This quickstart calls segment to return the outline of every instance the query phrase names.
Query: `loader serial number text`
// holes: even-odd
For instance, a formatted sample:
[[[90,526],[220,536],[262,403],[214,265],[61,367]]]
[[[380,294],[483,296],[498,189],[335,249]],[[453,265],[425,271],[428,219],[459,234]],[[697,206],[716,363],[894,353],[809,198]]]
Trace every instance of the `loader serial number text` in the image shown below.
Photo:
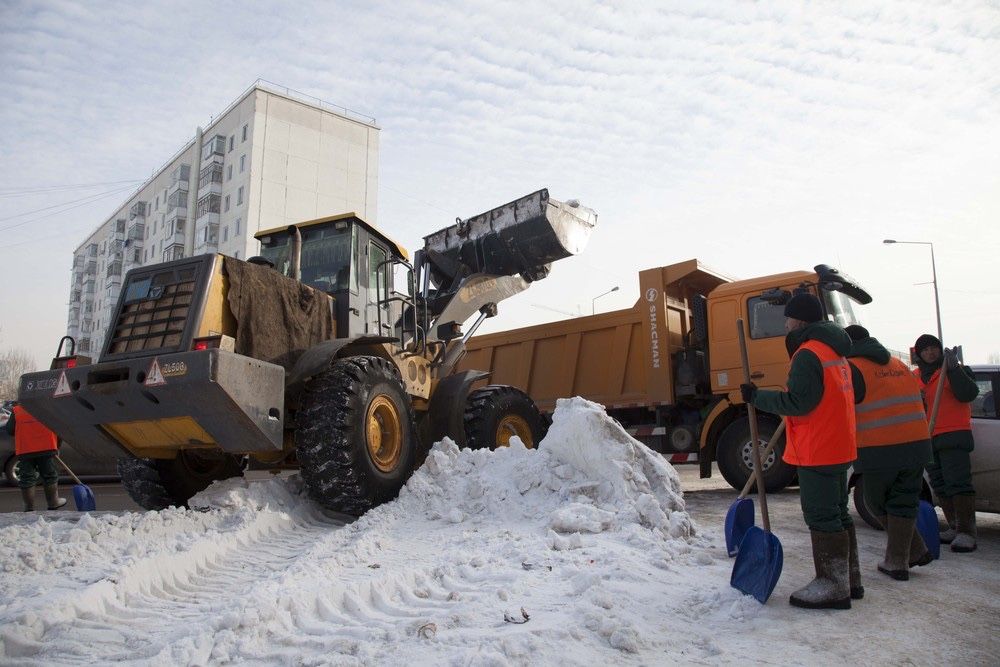
[[[188,369],[185,362],[172,362],[163,364],[160,366],[161,374],[165,377],[173,377],[185,375],[188,371]]]

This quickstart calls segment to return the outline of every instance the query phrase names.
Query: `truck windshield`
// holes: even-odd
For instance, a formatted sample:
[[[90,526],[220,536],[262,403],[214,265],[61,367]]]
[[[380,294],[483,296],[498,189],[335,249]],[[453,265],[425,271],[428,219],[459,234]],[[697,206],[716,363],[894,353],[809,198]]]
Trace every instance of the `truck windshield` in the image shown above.
[[[327,292],[341,291],[350,288],[356,277],[352,260],[355,234],[353,224],[341,230],[330,227],[302,230],[301,279],[303,283]],[[290,275],[290,254],[291,246],[290,237],[286,234],[265,238],[262,242],[261,254],[275,265],[276,270],[287,276]]]
[[[859,324],[853,311],[851,299],[842,293],[837,291],[833,291],[821,290],[826,310],[832,316],[835,323],[842,327],[846,327],[853,324]]]

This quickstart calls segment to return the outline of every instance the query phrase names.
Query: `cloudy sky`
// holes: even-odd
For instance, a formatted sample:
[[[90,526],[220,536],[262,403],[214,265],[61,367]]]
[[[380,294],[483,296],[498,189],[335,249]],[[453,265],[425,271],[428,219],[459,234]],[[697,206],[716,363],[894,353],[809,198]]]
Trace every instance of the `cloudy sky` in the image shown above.
[[[545,186],[559,199],[576,198],[599,212],[599,228],[584,255],[557,264],[550,278],[502,306],[492,330],[590,312],[593,297],[619,285],[620,290],[597,301],[599,310],[629,307],[638,295],[636,271],[696,257],[723,274],[741,278],[832,263],[856,277],[876,298],[858,312],[875,336],[899,350],[935,326],[932,287],[929,249],[880,243],[885,238],[934,242],[946,344],[963,344],[968,362],[981,362],[1000,349],[1000,230],[1000,6],[995,2],[684,3],[486,2],[320,2],[278,3],[153,1],[144,3],[4,2],[0,11],[0,347],[25,347],[45,366],[65,328],[72,249],[122,201],[133,183],[147,177],[256,79],[263,78],[375,117],[382,130],[378,223],[411,248],[440,227]]]

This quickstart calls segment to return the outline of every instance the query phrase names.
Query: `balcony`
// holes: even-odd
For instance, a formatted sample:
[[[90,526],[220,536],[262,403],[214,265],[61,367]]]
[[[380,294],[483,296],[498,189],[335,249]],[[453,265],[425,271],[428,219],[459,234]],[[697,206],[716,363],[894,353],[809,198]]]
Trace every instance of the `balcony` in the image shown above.
[[[86,256],[90,258],[96,257],[98,252],[98,243],[92,243],[87,246],[86,251]]]
[[[114,239],[124,238],[125,231],[126,227],[126,220],[123,218],[116,220],[109,233],[109,238]]]
[[[209,194],[221,195],[223,176],[223,167],[222,163],[214,162],[202,169],[200,174],[198,195],[200,199]]]
[[[77,343],[77,347],[80,353],[89,353],[91,350],[91,341],[89,337],[82,337]]]
[[[75,302],[69,307],[68,316],[69,322],[74,323],[78,321],[80,316],[81,308],[80,304],[78,302],[78,296],[72,300]]]
[[[95,278],[92,276],[88,276],[84,282],[82,288],[83,295],[85,299],[94,294],[95,288]]]
[[[183,258],[184,256],[184,247],[183,243],[175,243],[164,249],[162,257],[162,262],[167,262]]]
[[[134,243],[137,242],[141,243],[144,238],[145,232],[145,226],[144,222],[138,221],[130,224],[127,230],[126,238]]]
[[[125,246],[125,240],[122,238],[119,238],[109,241],[108,251],[110,256],[115,256],[120,255],[123,250]]]
[[[183,211],[182,214],[186,216],[186,212],[188,196],[188,189],[186,183],[182,189],[176,189],[168,196],[167,203],[167,214],[168,216],[176,211]]]
[[[73,263],[73,269],[82,269],[85,263],[86,259],[84,255],[75,255]]]
[[[123,269],[126,271],[135,266],[142,265],[142,249],[141,244],[137,246],[134,246],[127,249],[124,255]]]
[[[221,162],[225,152],[226,142],[226,137],[221,135],[215,135],[203,143],[201,159],[203,163],[216,161],[215,158],[218,157],[218,161]]]
[[[199,224],[196,229],[195,248],[195,254],[198,255],[210,252],[215,252],[218,247],[218,232],[219,226],[217,220],[218,216],[216,215],[216,223]]]
[[[144,219],[147,214],[148,208],[147,202],[143,201],[137,201],[131,206],[129,214],[129,220],[132,221],[138,219]]]

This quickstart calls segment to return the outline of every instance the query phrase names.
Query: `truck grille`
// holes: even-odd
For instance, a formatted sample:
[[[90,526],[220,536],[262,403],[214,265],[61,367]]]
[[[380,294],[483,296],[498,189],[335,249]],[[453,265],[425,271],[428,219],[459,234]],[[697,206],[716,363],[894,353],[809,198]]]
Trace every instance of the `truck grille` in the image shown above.
[[[129,280],[123,292],[123,301],[109,341],[107,353],[113,355],[141,351],[151,351],[178,347],[182,342],[186,323],[194,299],[197,273],[196,267],[188,266],[167,269],[150,275],[137,276]]]

